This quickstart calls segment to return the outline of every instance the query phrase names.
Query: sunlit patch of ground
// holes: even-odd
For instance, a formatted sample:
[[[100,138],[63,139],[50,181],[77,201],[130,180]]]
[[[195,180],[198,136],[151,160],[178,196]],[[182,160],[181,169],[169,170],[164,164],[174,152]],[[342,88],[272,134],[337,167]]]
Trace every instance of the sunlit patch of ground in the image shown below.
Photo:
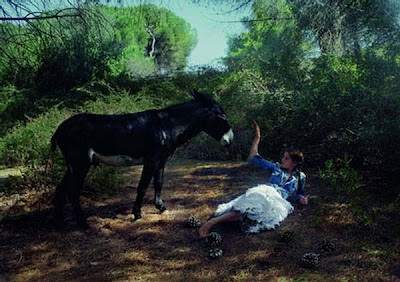
[[[84,232],[77,227],[69,206],[66,211],[67,225],[65,230],[57,231],[52,227],[50,209],[37,214],[27,214],[18,218],[3,220],[0,224],[0,275],[6,281],[395,281],[400,279],[399,264],[400,256],[395,247],[400,245],[398,238],[387,238],[378,232],[381,225],[361,226],[348,204],[335,201],[329,191],[313,174],[309,174],[307,188],[310,198],[309,206],[296,208],[277,230],[248,235],[241,233],[238,224],[222,224],[212,229],[223,236],[222,247],[224,254],[220,259],[215,260],[208,257],[208,248],[204,240],[198,240],[198,228],[187,228],[186,221],[192,215],[197,215],[203,224],[213,212],[217,204],[228,200],[256,184],[266,182],[268,175],[241,162],[216,162],[192,160],[172,160],[167,164],[162,195],[168,210],[160,215],[153,203],[153,190],[150,185],[144,201],[141,220],[133,221],[131,212],[141,168],[136,166],[126,173],[127,184],[114,195],[97,199],[80,197],[91,228],[90,232]],[[320,264],[314,269],[307,269],[301,266],[300,259],[305,252],[315,252],[320,254]],[[323,252],[320,245],[322,239],[335,240],[335,251]],[[293,232],[294,240],[290,243],[282,242],[282,234],[287,231]]]
[[[48,196],[54,192],[50,189],[46,188],[40,190],[36,190],[26,189],[22,191],[14,191],[14,187],[9,187],[7,192],[4,191],[6,179],[10,177],[20,177],[22,174],[22,168],[8,168],[0,167],[0,220],[7,216],[17,215],[24,214],[31,212],[35,210],[40,210],[49,207],[49,203],[45,200],[42,200],[50,197]]]
[[[12,176],[17,176],[21,175],[21,169],[19,168],[11,168],[1,167],[0,165],[0,179],[3,179],[11,175]]]

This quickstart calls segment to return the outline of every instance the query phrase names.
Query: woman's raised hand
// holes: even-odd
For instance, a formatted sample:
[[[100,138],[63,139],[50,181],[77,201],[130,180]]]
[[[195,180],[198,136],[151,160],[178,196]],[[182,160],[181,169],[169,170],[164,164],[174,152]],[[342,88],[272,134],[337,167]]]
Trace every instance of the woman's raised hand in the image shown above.
[[[254,125],[255,131],[255,139],[261,140],[260,139],[260,128],[256,121],[254,120],[252,120]]]
[[[252,143],[252,146],[251,146],[248,158],[249,160],[255,155],[258,153],[258,147],[260,140],[260,128],[254,119],[253,121],[252,119],[255,129],[255,136]]]

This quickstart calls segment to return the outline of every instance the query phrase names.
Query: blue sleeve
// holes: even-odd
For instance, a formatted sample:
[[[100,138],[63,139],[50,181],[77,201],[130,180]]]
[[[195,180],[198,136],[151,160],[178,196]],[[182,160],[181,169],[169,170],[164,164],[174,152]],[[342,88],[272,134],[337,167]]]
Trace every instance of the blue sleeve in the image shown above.
[[[264,159],[258,154],[257,154],[248,160],[250,164],[251,163],[254,164],[259,167],[261,168],[272,172],[278,169],[278,167],[276,163],[273,163],[268,161]]]
[[[306,175],[303,173],[301,173],[301,187],[298,187],[297,192],[297,194],[295,198],[296,201],[300,200],[301,198],[305,197],[305,191]]]

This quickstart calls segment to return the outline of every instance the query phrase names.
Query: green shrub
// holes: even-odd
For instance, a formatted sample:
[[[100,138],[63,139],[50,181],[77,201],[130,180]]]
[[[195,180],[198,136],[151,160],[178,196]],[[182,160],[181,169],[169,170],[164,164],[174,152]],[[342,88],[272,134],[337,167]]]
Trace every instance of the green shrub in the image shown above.
[[[217,160],[226,159],[228,151],[221,147],[218,140],[217,142],[215,139],[202,132],[197,136],[189,141],[177,150],[176,156],[181,157],[191,158],[206,159],[210,159]]]
[[[47,113],[40,114],[37,118],[32,119],[25,123],[20,121],[11,131],[11,132],[0,139],[0,164],[7,166],[20,166],[24,167],[24,172],[22,178],[13,179],[13,184],[21,188],[28,188],[53,187],[59,183],[66,169],[64,159],[58,149],[55,154],[51,152],[50,140],[52,135],[60,123],[77,112],[66,108],[61,108],[61,105],[50,108]],[[114,114],[135,112],[153,108],[153,103],[151,99],[140,93],[133,95],[126,91],[116,90],[109,88],[109,94],[94,93],[89,91],[86,96],[97,97],[93,102],[91,97],[79,107],[79,112],[89,112],[107,114]],[[121,184],[121,169],[101,166],[90,171],[86,183],[92,193],[98,192],[111,190]],[[51,158],[54,163],[52,169],[48,171],[48,163]]]
[[[346,153],[342,159],[332,160],[325,161],[325,169],[319,169],[318,174],[319,177],[331,186],[332,186],[338,195],[343,193],[347,196],[353,196],[361,186],[361,180],[359,175],[357,171],[353,169],[350,165],[351,160]]]
[[[45,114],[41,115],[37,118],[32,120],[26,124],[21,123],[14,128],[11,133],[0,139],[0,161],[3,165],[12,166],[24,166],[28,167],[37,166],[43,163],[50,155],[50,139],[56,128],[62,121],[71,115],[71,112],[64,109],[59,109],[55,107]]]
[[[124,173],[128,168],[115,167],[107,166],[100,165],[100,166],[91,168],[85,180],[83,194],[94,196],[105,194],[109,195],[114,193],[124,182]]]
[[[117,114],[130,113],[142,111],[153,108],[154,104],[151,97],[147,96],[140,92],[131,95],[128,91],[119,89],[109,89],[109,93],[105,94],[96,94],[96,99],[93,101],[88,101],[81,107],[80,112],[86,112],[102,114]]]
[[[4,136],[11,128],[17,124],[19,120],[26,119],[26,117],[30,116],[30,113],[33,107],[32,102],[29,98],[26,90],[21,90],[11,85],[0,87],[0,136]]]

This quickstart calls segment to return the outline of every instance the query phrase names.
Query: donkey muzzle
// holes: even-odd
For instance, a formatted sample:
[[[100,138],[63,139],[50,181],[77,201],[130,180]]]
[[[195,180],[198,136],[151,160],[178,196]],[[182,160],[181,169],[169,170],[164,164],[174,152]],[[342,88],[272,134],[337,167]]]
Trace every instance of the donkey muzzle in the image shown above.
[[[227,146],[231,145],[231,144],[233,141],[234,135],[232,130],[231,128],[228,132],[223,135],[220,141],[220,144],[223,146]]]

